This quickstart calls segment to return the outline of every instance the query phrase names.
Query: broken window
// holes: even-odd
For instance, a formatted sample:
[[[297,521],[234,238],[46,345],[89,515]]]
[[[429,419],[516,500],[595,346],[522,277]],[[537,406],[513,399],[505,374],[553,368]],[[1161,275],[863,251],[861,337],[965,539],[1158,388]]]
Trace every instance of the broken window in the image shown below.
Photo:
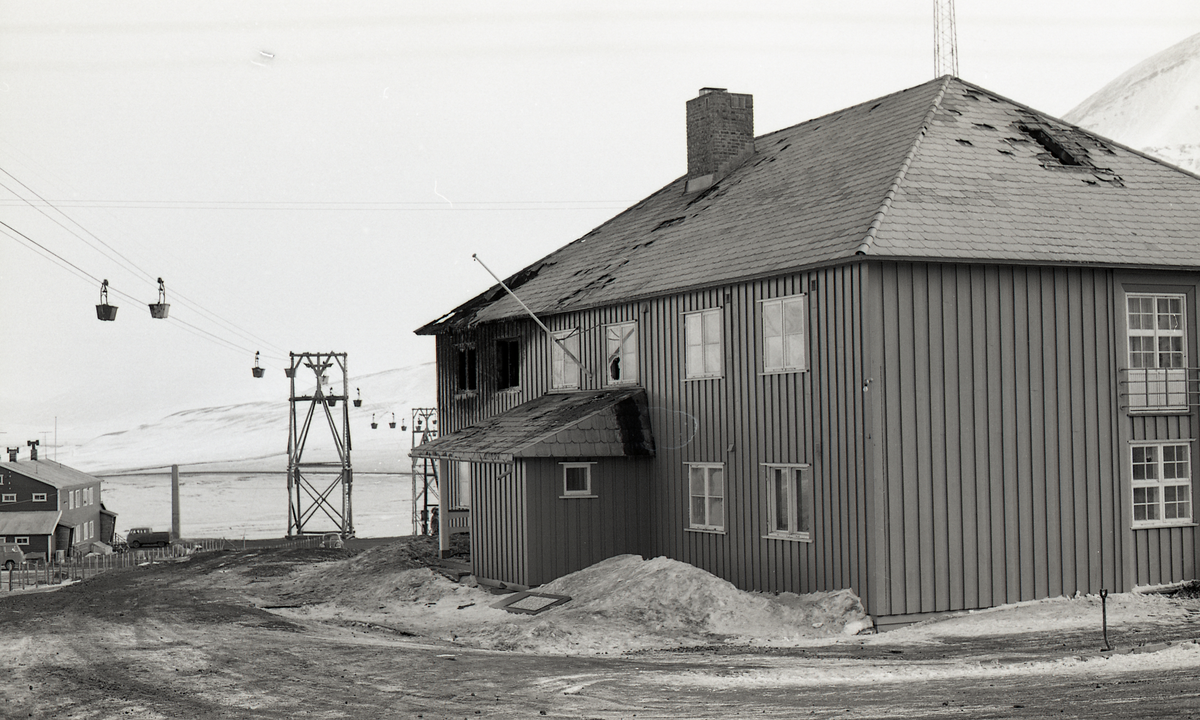
[[[1127,390],[1130,410],[1186,410],[1188,406],[1188,383],[1187,374],[1185,296],[1173,294],[1127,294],[1127,332],[1129,363]]]
[[[456,390],[460,392],[469,392],[477,390],[477,359],[475,347],[471,346],[462,346],[457,349],[456,368],[457,381]]]
[[[606,365],[607,385],[635,384],[638,378],[637,327],[636,321],[605,326]]]
[[[497,341],[496,348],[496,364],[497,386],[499,390],[520,386],[519,369],[520,362],[519,343],[518,339],[505,339]]]

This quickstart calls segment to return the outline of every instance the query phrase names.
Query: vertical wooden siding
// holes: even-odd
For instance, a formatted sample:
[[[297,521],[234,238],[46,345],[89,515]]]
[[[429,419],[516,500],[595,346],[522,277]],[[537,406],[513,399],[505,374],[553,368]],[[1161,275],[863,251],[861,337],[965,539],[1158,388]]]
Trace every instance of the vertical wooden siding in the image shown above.
[[[472,500],[470,516],[472,570],[478,577],[514,584],[529,585],[529,531],[525,504],[528,496],[525,475],[519,463],[473,463],[471,483]]]
[[[541,584],[619,554],[648,554],[649,505],[652,465],[650,459],[626,459],[600,458],[592,467],[592,491],[595,498],[563,498],[562,470],[557,459],[521,460],[527,481],[529,536],[529,568],[527,585]]]
[[[880,407],[883,431],[878,476],[883,488],[878,527],[884,532],[877,588],[873,588],[869,610],[881,616],[983,607],[1042,597],[1123,587],[1121,497],[1114,301],[1108,270],[888,263],[883,265],[870,302],[882,312]]]
[[[604,388],[604,324],[638,320],[639,382],[647,391],[657,451],[650,480],[650,516],[642,516],[652,555],[664,555],[696,565],[749,590],[805,592],[849,587],[864,595],[867,590],[865,414],[864,403],[863,266],[857,264],[542,318],[552,330],[581,329],[581,357],[593,373],[581,373],[581,389]],[[438,337],[439,401],[447,433],[549,392],[549,344],[543,333],[529,320],[481,326],[461,335]],[[813,469],[814,542],[808,543],[767,538],[767,501],[762,470],[763,463],[809,463]],[[809,295],[808,322],[811,339],[806,373],[762,374],[760,300],[803,293]],[[516,551],[516,532],[504,536],[494,522],[530,523],[529,517],[542,517],[518,462],[516,472],[491,490],[473,486],[472,546],[487,554]],[[717,307],[723,309],[724,371],[720,379],[686,380],[683,374],[683,313]],[[726,467],[725,533],[688,532],[688,490],[685,464],[690,462],[723,462]],[[494,379],[494,342],[505,337],[521,337],[521,387],[497,392]],[[453,386],[456,344],[474,341],[480,373],[478,393],[456,398]],[[533,524],[526,524],[527,551],[536,554]],[[499,555],[488,555],[477,567],[500,568]],[[504,506],[484,517],[484,504]],[[519,507],[528,501],[530,516],[521,516]]]

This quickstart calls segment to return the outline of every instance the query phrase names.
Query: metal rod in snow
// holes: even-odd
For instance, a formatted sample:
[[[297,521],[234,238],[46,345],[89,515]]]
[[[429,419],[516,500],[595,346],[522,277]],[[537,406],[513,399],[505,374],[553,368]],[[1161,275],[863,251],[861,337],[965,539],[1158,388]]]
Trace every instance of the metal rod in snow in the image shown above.
[[[494,273],[488,267],[476,254],[472,254],[472,258],[482,266],[516,301],[547,335],[551,341],[558,345],[568,357],[591,376],[594,375],[591,370],[580,361],[559,339],[555,338],[553,333],[513,291]]]

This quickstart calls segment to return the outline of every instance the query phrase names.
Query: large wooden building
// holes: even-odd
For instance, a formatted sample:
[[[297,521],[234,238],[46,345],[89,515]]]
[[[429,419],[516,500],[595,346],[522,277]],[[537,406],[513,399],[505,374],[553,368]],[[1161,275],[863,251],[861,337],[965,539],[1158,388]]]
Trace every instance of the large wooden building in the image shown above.
[[[956,78],[946,77],[755,139],[752,97],[709,88],[687,104],[688,174],[506,281],[520,302],[499,284],[417,331],[436,336],[442,437],[413,451],[440,461],[448,509],[469,510],[473,571],[485,581],[532,587],[617,553],[664,555],[696,565],[748,590],[804,592],[852,588],[882,625],[936,612],[1196,579],[1200,546],[1194,512],[1199,346],[1200,178]]]
[[[44,558],[53,558],[59,550],[65,555],[73,554],[78,547],[89,551],[93,542],[112,543],[115,527],[116,514],[104,508],[101,502],[101,481],[93,476],[55,462],[36,458],[36,448],[31,459],[0,462],[0,541],[18,544],[27,555],[42,553]]]

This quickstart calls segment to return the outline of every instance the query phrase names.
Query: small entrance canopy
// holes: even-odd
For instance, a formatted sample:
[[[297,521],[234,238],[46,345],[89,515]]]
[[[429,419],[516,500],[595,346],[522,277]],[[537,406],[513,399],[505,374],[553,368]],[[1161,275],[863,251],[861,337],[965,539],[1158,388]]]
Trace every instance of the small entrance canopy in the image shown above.
[[[0,536],[42,536],[52,534],[61,516],[61,511],[17,511],[0,513]]]
[[[516,458],[555,457],[571,458],[588,457],[650,457],[655,453],[645,391],[639,388],[544,395],[475,425],[412,448],[411,457],[480,462],[511,462]]]

